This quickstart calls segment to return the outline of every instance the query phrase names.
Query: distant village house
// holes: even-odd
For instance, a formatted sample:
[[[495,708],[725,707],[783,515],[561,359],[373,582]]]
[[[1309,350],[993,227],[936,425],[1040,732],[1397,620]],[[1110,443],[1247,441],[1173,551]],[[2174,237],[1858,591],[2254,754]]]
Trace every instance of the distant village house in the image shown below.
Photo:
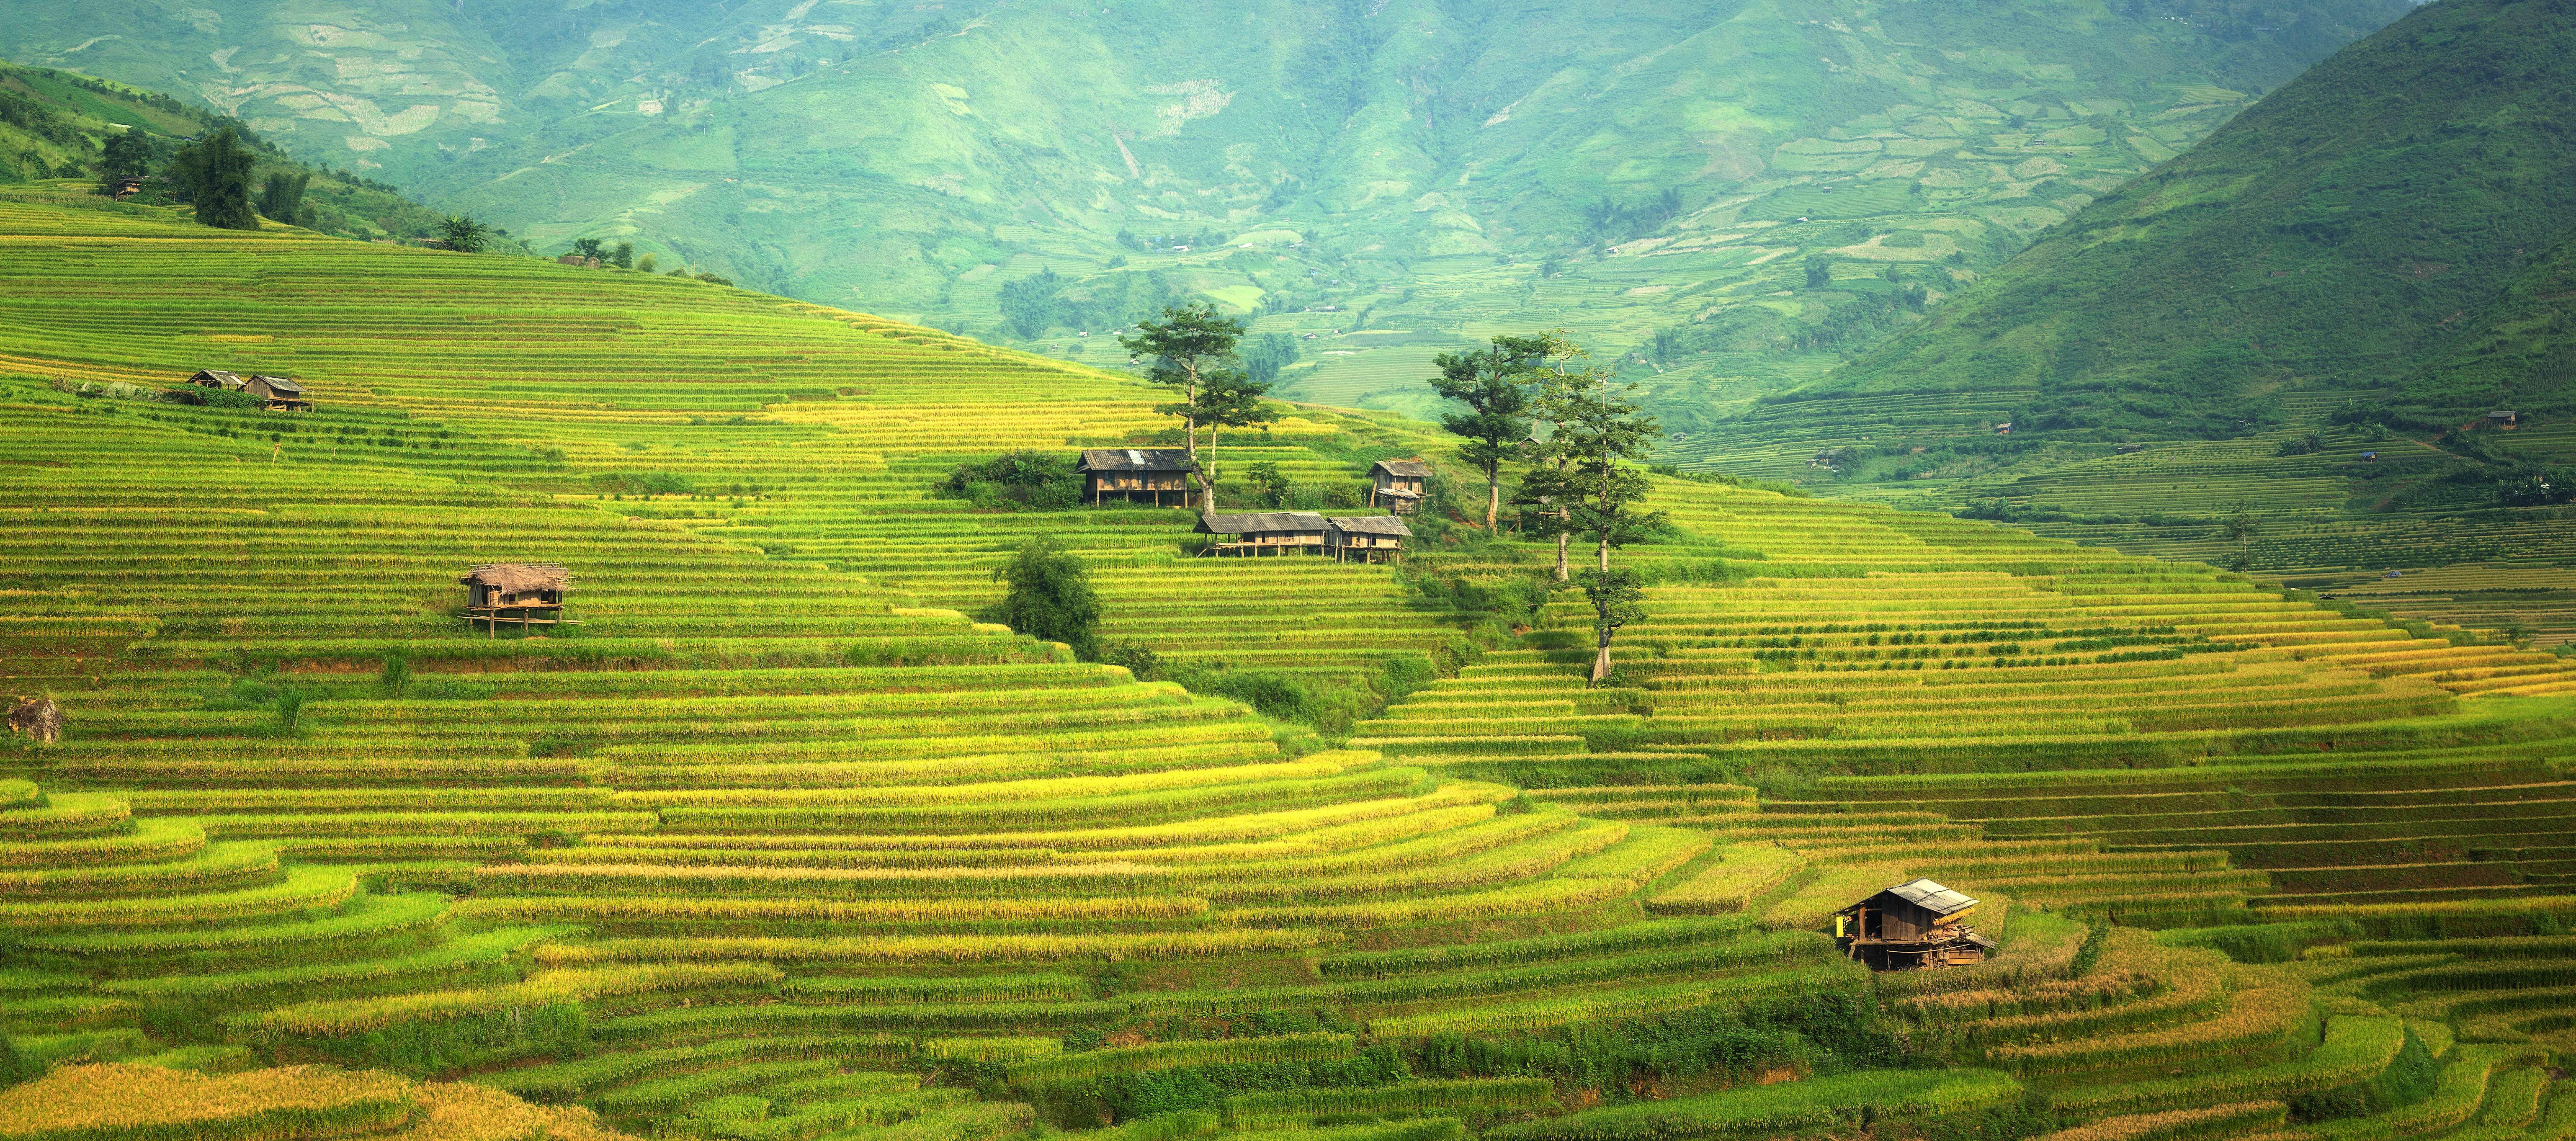
[[[225,391],[243,391],[247,382],[233,372],[220,370],[200,370],[187,379],[189,384]]]
[[[1085,494],[1096,505],[1113,496],[1132,502],[1149,502],[1162,507],[1168,494],[1178,506],[1190,506],[1193,499],[1192,474],[1196,468],[1185,449],[1085,449],[1074,470],[1086,480]]]
[[[1384,561],[1400,561],[1403,541],[1411,535],[1403,520],[1392,516],[1327,517],[1326,548],[1339,562],[1357,560],[1372,564]]]
[[[1302,553],[1323,554],[1330,526],[1322,515],[1312,512],[1281,512],[1224,514],[1205,511],[1193,531],[1227,538],[1210,546],[1204,553],[1221,556]]]
[[[1979,901],[1923,877],[1884,890],[1835,913],[1835,936],[1838,947],[1849,957],[1876,971],[1943,968],[1980,962],[2000,945],[1978,933],[1965,922]]]
[[[266,401],[268,410],[297,411],[311,411],[313,405],[306,390],[288,378],[255,374],[246,381],[242,391]]]
[[[1371,468],[1372,487],[1370,506],[1390,510],[1400,515],[1413,513],[1424,497],[1426,484],[1433,471],[1427,463],[1415,460],[1379,460]]]
[[[523,632],[534,625],[566,625],[562,608],[570,588],[570,576],[565,567],[549,564],[487,564],[474,567],[457,581],[469,588],[464,615],[470,623],[480,620],[487,625],[487,636],[495,635],[500,622],[509,621],[519,625]]]

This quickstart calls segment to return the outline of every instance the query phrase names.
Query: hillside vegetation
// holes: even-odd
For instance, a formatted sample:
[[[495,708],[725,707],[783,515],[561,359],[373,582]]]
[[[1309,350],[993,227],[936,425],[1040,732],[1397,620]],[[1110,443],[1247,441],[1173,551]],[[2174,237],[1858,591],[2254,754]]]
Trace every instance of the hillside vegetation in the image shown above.
[[[0,63],[0,194],[18,198],[95,194],[105,173],[104,152],[109,140],[128,136],[142,140],[141,191],[129,201],[137,207],[188,200],[187,185],[171,171],[175,153],[192,140],[231,128],[253,157],[248,183],[254,205],[272,207],[280,216],[271,221],[364,240],[435,236],[442,215],[402,196],[394,187],[347,171],[300,162],[234,120],[173,98],[75,72]],[[493,242],[495,249],[518,249],[502,235]],[[271,183],[280,184],[279,194],[268,194]]]
[[[2576,17],[2553,4],[2455,0],[2425,7],[2290,82],[2189,151],[2083,209],[1990,276],[1825,380],[1753,401],[1730,421],[1671,448],[1675,460],[1807,484],[1856,498],[2016,522],[2059,536],[2162,556],[2234,561],[2296,585],[2560,645],[2576,637],[2567,534],[2576,444],[2570,430],[2568,267],[2576,154],[2565,137]],[[2225,519],[2241,511],[2263,532],[2251,544],[2228,539]]]
[[[2163,563],[1975,522],[1658,477],[1671,531],[1622,555],[1658,582],[1606,688],[1583,687],[1586,628],[1520,589],[1548,553],[1533,542],[1427,543],[1402,567],[1189,558],[1184,511],[1000,511],[940,492],[959,461],[1151,438],[1157,393],[1131,381],[886,320],[692,281],[0,201],[0,317],[8,326],[0,491],[0,675],[68,709],[63,741],[11,740],[0,796],[8,1064],[43,1081],[0,1094],[0,1136],[67,1136],[105,1099],[125,1116],[87,1136],[171,1136],[168,1109],[190,1077],[65,1067],[84,1061],[217,1070],[323,1062],[475,1084],[668,1137],[1001,1141],[1041,1125],[1145,1139],[1239,1132],[1267,1141],[1830,1135],[2133,1136],[2567,1131],[2576,1102],[2544,1080],[2566,1042],[2566,755],[2576,671],[2548,656],[2342,615],[2193,563]],[[995,597],[990,571],[1029,534],[1056,534],[1092,561],[1116,637],[1176,659],[1339,677],[1391,704],[1342,730],[1088,662],[963,613]],[[1832,909],[1917,873],[1972,891],[2000,956],[1975,968],[1872,977],[1828,941]],[[465,1095],[387,1075],[323,1082],[259,1068],[227,1088],[231,1136],[390,1132]],[[1423,447],[1420,425],[1300,408],[1228,464],[1266,457],[1314,482],[1355,481],[1373,449]],[[456,575],[482,561],[557,561],[574,572],[569,625],[535,636],[467,627]],[[139,399],[208,363],[297,373],[321,407],[290,414]]]
[[[1202,295],[1316,341],[1288,375],[1301,399],[1422,411],[1429,355],[1511,329],[1563,325],[1631,366],[1676,428],[1694,428],[1708,405],[1803,383],[1993,267],[2037,233],[2195,141],[2309,64],[2404,12],[2400,0],[2124,0],[2120,3],[1852,4],[1812,1],[1511,6],[1476,0],[1271,0],[1250,4],[952,3],[934,6],[764,0],[684,11],[612,1],[556,10],[409,0],[327,15],[267,2],[209,8],[163,0],[111,11],[53,0],[0,3],[0,54],[171,90],[238,115],[261,133],[508,228],[553,255],[588,237],[806,301],[865,309],[1113,367],[1125,361],[1099,333]]]

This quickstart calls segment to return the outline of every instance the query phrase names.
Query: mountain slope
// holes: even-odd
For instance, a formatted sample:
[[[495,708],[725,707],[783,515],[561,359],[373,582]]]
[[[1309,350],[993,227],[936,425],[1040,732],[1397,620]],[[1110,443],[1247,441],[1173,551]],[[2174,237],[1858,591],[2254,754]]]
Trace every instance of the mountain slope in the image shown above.
[[[2503,290],[2499,299],[2444,351],[2406,377],[2388,399],[2389,411],[2356,408],[2354,419],[2407,417],[2443,425],[2498,409],[2560,417],[2576,411],[2576,316],[2570,303],[2576,296],[2576,227],[2572,229]]]
[[[2441,352],[2576,219],[2576,147],[2563,125],[2576,110],[2576,8],[2546,0],[2455,0],[2427,7],[2317,66],[2183,156],[2107,196],[2046,235],[1987,282],[1829,380],[1817,394],[2030,389],[2016,432],[2102,429],[2216,435],[2276,417],[2265,399],[2281,389],[2361,390],[2393,384]]]
[[[1301,398],[1342,403],[1420,399],[1429,356],[1504,328],[1564,324],[1648,381],[1666,418],[1687,428],[1701,405],[1803,382],[1999,261],[2038,231],[2208,132],[2265,89],[2405,10],[2398,0],[1936,5],[1767,0],[1562,6],[1458,0],[917,6],[778,0],[684,10],[615,1],[544,10],[407,0],[326,14],[267,1],[152,0],[131,19],[47,0],[0,0],[0,51],[192,92],[303,150],[324,150],[559,250],[578,236],[615,240],[770,291],[934,322],[945,328],[1117,365],[1124,356],[1073,334],[1116,326],[1169,300],[1202,295],[1320,340],[1365,330],[1287,372]],[[1807,260],[1828,260],[1825,285],[1809,287]]]

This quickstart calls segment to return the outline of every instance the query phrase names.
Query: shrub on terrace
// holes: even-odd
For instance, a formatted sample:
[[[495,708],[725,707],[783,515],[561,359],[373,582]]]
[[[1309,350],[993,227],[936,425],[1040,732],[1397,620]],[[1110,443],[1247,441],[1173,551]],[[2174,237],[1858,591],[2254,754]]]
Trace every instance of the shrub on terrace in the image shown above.
[[[1056,511],[1069,509],[1081,503],[1081,481],[1074,471],[1072,461],[1059,455],[1036,451],[1015,451],[978,463],[960,464],[936,489],[942,496],[968,499],[981,509]]]
[[[1000,620],[1021,634],[1068,645],[1081,660],[1097,660],[1100,654],[1097,631],[1100,621],[1100,602],[1089,581],[1090,569],[1081,559],[1046,537],[1026,541],[1011,561],[994,570],[995,579],[1009,582],[1007,594],[997,608]]]

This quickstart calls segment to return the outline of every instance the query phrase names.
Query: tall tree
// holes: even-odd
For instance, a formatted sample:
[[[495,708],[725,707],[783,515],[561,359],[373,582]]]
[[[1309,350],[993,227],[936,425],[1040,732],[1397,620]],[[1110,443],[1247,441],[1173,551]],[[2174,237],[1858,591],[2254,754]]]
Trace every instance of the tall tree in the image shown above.
[[[1065,550],[1051,538],[1039,537],[1024,542],[1011,561],[994,570],[994,579],[1007,581],[1009,586],[1001,606],[1002,618],[1016,633],[1067,644],[1081,661],[1097,660],[1099,652],[1097,633],[1100,617],[1099,599],[1089,581],[1089,569],[1080,557]]]
[[[1591,686],[1600,686],[1609,673],[1613,640],[1618,629],[1645,618],[1643,582],[1635,569],[1623,567],[1612,570],[1588,570],[1580,576],[1580,584],[1587,598],[1595,607],[1593,626],[1596,637],[1596,656],[1590,679]]]
[[[460,252],[480,252],[484,247],[489,231],[484,224],[470,216],[460,215],[449,215],[441,221],[440,227],[443,238],[451,248]]]
[[[2220,532],[2225,538],[2238,542],[2240,549],[2238,555],[2228,563],[2228,569],[2242,572],[2251,568],[2250,543],[2263,532],[2261,526],[2255,517],[2250,502],[2240,500],[2230,505],[2229,512],[2222,520]]]
[[[130,130],[109,137],[104,141],[102,158],[98,168],[100,194],[112,197],[126,180],[143,178],[149,171],[151,163],[151,144],[141,130]]]
[[[254,154],[240,146],[233,130],[228,128],[177,152],[173,159],[172,172],[187,190],[198,221],[204,226],[241,230],[258,230],[258,219],[251,209],[249,183],[255,162]]]
[[[1195,469],[1197,457],[1197,433],[1203,408],[1201,388],[1222,375],[1238,373],[1234,361],[1236,345],[1246,329],[1242,323],[1219,315],[1211,304],[1203,302],[1164,308],[1164,321],[1140,320],[1133,335],[1120,336],[1119,343],[1136,356],[1151,358],[1147,379],[1177,393],[1182,399],[1155,407],[1154,412],[1183,420],[1185,447]],[[1204,472],[1193,471],[1200,488],[1200,507],[1213,506],[1206,497],[1211,483]]]
[[[291,225],[296,222],[310,177],[309,173],[272,172],[262,189],[257,211],[262,216]]]
[[[1596,544],[1597,562],[1579,580],[1595,611],[1596,654],[1590,681],[1597,686],[1609,672],[1615,631],[1644,615],[1642,581],[1632,569],[1612,568],[1610,551],[1643,537],[1663,522],[1664,516],[1641,507],[1651,491],[1651,480],[1631,462],[1646,455],[1659,426],[1653,418],[1642,415],[1631,397],[1635,384],[1614,386],[1612,370],[1591,366],[1578,373],[1559,372],[1545,397],[1554,420],[1546,448],[1548,465],[1538,482],[1562,507],[1560,533],[1582,534]]]
[[[1526,443],[1524,454],[1529,466],[1522,477],[1516,502],[1525,506],[1522,528],[1526,533],[1555,540],[1555,579],[1560,582],[1569,581],[1568,548],[1571,537],[1578,532],[1570,504],[1580,496],[1574,466],[1577,437],[1570,428],[1579,418],[1578,406],[1593,383],[1591,370],[1567,367],[1574,361],[1589,358],[1586,351],[1568,341],[1554,358],[1528,373],[1529,413],[1541,431]]]
[[[1532,375],[1552,359],[1564,357],[1572,346],[1559,331],[1531,336],[1495,336],[1487,349],[1437,356],[1434,363],[1442,373],[1428,382],[1439,396],[1465,405],[1466,412],[1442,414],[1440,422],[1444,430],[1464,438],[1458,456],[1484,473],[1489,483],[1485,525],[1489,532],[1496,526],[1500,505],[1501,470],[1505,462],[1521,454],[1529,438]]]

